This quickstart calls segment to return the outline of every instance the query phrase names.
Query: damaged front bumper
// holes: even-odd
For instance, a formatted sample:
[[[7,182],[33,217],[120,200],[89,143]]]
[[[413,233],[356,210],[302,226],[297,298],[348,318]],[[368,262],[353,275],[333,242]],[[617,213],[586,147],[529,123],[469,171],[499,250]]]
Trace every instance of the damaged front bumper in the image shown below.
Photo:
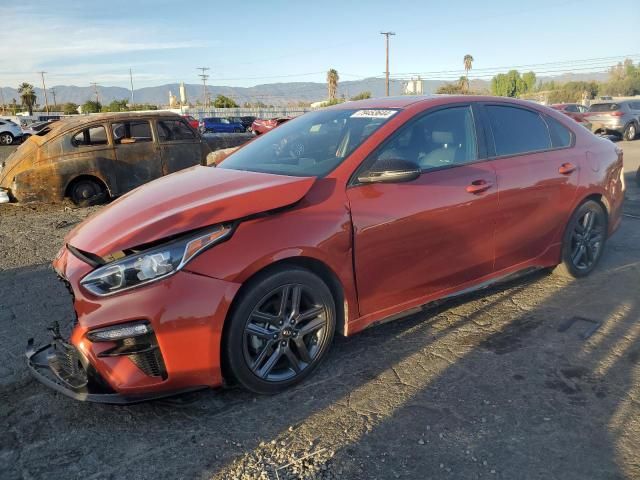
[[[206,387],[193,387],[181,390],[154,392],[138,395],[125,395],[117,393],[104,381],[79,350],[54,333],[53,341],[49,344],[36,349],[32,338],[28,341],[26,353],[27,363],[32,376],[42,383],[60,393],[76,400],[110,404],[132,404],[171,396],[202,389]]]

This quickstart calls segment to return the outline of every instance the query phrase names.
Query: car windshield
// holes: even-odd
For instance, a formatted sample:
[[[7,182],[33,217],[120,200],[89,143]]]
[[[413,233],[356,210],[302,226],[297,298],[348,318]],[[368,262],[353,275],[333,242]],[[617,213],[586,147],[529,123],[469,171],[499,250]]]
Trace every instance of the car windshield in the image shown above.
[[[351,109],[347,110],[327,110],[312,112],[282,124],[267,134],[254,140],[226,159],[220,164],[220,168],[260,172],[294,176],[324,176],[341,164],[348,155],[376,130],[397,112],[397,110],[381,109]]]
[[[620,109],[620,105],[616,103],[603,103],[599,104],[595,104],[591,105],[589,111],[592,112],[600,112],[615,111]]]

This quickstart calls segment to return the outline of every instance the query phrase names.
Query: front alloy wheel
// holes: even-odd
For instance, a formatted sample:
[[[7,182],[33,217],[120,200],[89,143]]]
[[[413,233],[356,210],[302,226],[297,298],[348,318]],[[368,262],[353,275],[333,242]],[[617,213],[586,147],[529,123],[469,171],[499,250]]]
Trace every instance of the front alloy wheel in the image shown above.
[[[9,145],[13,144],[14,140],[13,134],[6,132],[1,134],[0,135],[0,144],[5,145]]]
[[[243,300],[232,316],[226,341],[227,366],[235,378],[245,387],[258,393],[275,393],[303,379],[315,369],[327,352],[332,340],[335,327],[335,305],[329,289],[317,276],[304,269],[294,267],[253,282],[243,296]]]

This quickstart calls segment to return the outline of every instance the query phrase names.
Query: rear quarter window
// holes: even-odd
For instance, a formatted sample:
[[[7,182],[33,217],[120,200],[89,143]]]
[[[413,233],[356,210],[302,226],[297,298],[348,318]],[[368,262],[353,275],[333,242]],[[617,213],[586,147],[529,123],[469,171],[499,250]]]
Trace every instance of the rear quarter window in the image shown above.
[[[599,104],[592,104],[589,110],[591,112],[602,112],[615,111],[620,109],[620,104],[614,103],[603,103]]]
[[[544,118],[548,126],[553,148],[565,148],[571,146],[573,142],[573,134],[570,129],[569,129],[563,125],[558,121],[550,117],[546,116]]]
[[[518,107],[497,105],[490,105],[486,107],[493,136],[496,156],[504,156],[522,154],[549,149],[552,147],[550,135],[547,126],[538,113]]]

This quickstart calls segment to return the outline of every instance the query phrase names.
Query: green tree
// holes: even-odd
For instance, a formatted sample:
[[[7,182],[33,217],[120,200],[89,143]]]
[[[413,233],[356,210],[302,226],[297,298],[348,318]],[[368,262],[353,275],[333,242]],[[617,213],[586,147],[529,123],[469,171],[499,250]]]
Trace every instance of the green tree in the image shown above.
[[[463,61],[465,72],[465,83],[467,91],[468,91],[469,87],[469,72],[472,68],[472,66],[474,59],[472,55],[468,54],[466,54],[463,59]]]
[[[106,110],[110,112],[114,112],[127,111],[128,109],[127,105],[128,101],[128,100],[124,99],[122,100],[113,100],[106,108]]]
[[[29,115],[33,115],[33,109],[36,103],[37,98],[34,89],[33,85],[23,82],[18,87],[18,93],[20,94],[20,98],[22,102],[22,105],[28,109]]]
[[[70,102],[67,102],[69,103],[65,103],[62,107],[62,110],[65,115],[70,115],[77,114],[78,112],[78,105],[74,103]]]
[[[457,94],[464,94],[463,85],[459,82],[455,83],[446,83],[442,85],[436,90],[436,94],[450,94],[448,95]],[[460,77],[463,78],[465,77]]]
[[[102,108],[102,106],[100,102],[99,101],[95,101],[89,100],[82,105],[82,109],[83,113],[97,113],[101,112]]]
[[[516,97],[527,92],[527,85],[517,70],[511,70],[505,74],[499,74],[493,77],[491,81],[491,93],[494,95],[508,97]]]
[[[534,90],[536,83],[536,76],[534,72],[532,71],[528,71],[530,72],[527,72],[522,75],[522,79],[525,85],[526,91],[527,92],[531,92]]]
[[[236,102],[232,99],[223,95],[218,95],[213,102],[213,106],[216,108],[237,108],[238,106]]]
[[[354,96],[349,99],[353,101],[359,100],[368,99],[372,98],[371,92],[369,91],[363,91]]]
[[[337,95],[337,89],[339,80],[339,76],[337,70],[333,69],[328,70],[326,80],[327,78],[328,93],[328,97],[329,101],[335,100]]]

